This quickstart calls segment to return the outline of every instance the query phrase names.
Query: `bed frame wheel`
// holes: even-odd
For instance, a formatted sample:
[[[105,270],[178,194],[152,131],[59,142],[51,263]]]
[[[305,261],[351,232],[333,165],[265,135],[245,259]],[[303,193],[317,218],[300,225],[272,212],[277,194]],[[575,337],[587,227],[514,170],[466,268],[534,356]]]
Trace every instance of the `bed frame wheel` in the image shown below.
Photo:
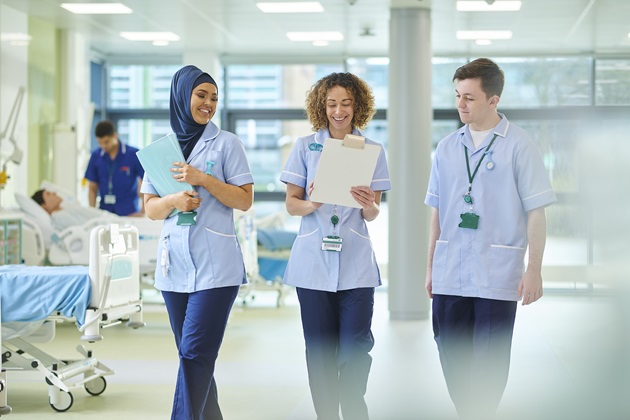
[[[55,411],[60,412],[64,412],[68,410],[72,407],[73,403],[73,398],[72,393],[60,390],[59,393],[58,403],[53,404],[49,397],[49,404]]]
[[[11,413],[12,412],[12,408],[9,406],[2,406],[4,407],[0,407],[0,416],[3,415],[7,415]]]
[[[85,389],[87,393],[93,396],[97,396],[103,393],[106,389],[107,383],[104,377],[98,377],[84,384]]]

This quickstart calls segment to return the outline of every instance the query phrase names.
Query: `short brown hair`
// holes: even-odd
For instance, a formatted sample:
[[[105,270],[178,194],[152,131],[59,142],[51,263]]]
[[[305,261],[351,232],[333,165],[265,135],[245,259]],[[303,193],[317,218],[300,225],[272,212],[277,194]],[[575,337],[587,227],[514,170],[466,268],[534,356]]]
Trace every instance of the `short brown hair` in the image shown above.
[[[97,138],[108,136],[112,136],[117,133],[114,125],[112,121],[107,120],[103,120],[96,125],[94,133]]]
[[[354,112],[352,126],[361,129],[365,128],[376,112],[372,90],[365,81],[350,73],[332,73],[316,82],[311,88],[307,94],[305,109],[308,119],[311,124],[314,131],[328,127],[328,119],[326,113],[326,101],[328,92],[335,86],[340,86],[346,89],[353,100],[354,104]]]
[[[504,74],[498,65],[493,61],[487,58],[478,58],[458,68],[455,72],[452,81],[470,79],[480,79],[481,83],[481,88],[487,97],[497,96],[501,96],[505,81]]]

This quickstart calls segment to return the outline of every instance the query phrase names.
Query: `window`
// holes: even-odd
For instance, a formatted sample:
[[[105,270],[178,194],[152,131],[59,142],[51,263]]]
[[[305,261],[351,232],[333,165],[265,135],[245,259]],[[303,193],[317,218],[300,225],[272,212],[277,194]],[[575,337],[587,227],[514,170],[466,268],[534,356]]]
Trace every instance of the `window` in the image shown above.
[[[596,62],[595,74],[596,100],[596,105],[630,105],[630,59],[598,59]]]
[[[108,72],[109,81],[108,86],[108,107],[116,109],[136,109],[141,108],[158,109],[168,109],[171,78],[181,66],[165,65],[144,66],[140,65],[111,65]]]
[[[255,109],[268,108],[303,108],[307,92],[316,81],[330,73],[343,71],[343,67],[340,63],[330,65],[232,65],[228,67],[226,72],[227,102],[226,106],[235,109],[251,108]]]
[[[568,58],[504,58],[495,60],[505,73],[505,87],[501,99],[500,108],[528,108],[570,106],[584,106],[591,105],[591,59],[586,57]]]

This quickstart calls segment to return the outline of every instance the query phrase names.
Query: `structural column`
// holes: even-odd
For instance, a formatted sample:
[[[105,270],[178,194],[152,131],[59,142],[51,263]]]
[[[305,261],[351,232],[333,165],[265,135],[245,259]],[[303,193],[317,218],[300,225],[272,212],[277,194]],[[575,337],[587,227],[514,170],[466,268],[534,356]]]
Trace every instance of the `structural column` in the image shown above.
[[[392,1],[389,49],[390,55],[388,127],[389,135],[389,164],[392,189],[388,194],[389,218],[389,252],[388,285],[390,318],[394,320],[409,320],[426,319],[429,314],[429,300],[424,288],[428,246],[428,232],[429,208],[423,204],[430,171],[432,106],[431,101],[431,24],[428,1]]]

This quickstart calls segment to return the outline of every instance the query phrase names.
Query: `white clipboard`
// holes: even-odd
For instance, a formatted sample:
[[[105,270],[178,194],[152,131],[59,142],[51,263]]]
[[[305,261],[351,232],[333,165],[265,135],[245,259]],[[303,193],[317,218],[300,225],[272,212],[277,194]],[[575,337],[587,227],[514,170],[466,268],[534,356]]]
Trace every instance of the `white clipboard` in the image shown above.
[[[357,208],[361,208],[360,204],[351,196],[350,189],[354,186],[370,186],[372,181],[381,149],[381,145],[366,144],[364,137],[349,134],[342,140],[327,138],[324,143],[321,156],[314,180],[314,190],[309,200],[316,202],[346,206]]]

